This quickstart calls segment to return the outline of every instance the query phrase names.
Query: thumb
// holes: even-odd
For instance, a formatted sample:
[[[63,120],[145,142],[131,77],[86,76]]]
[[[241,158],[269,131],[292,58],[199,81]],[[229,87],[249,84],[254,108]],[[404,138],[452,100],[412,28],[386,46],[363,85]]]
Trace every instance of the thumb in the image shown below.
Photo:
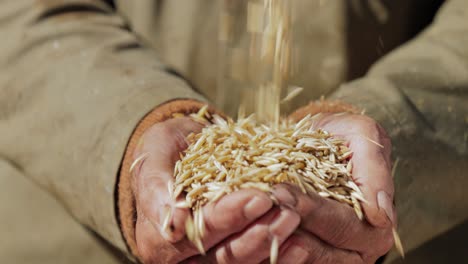
[[[148,219],[159,232],[168,240],[172,242],[176,242],[183,238],[185,234],[185,220],[189,213],[189,209],[182,209],[174,207],[176,202],[171,194],[174,169],[175,162],[179,159],[179,155],[187,146],[185,139],[190,132],[199,131],[202,126],[189,118],[175,118],[155,125],[146,131],[142,138],[139,148],[135,151],[134,156],[135,160],[145,157],[139,168],[134,171],[134,191],[137,202],[137,209],[141,215]]]
[[[362,203],[364,214],[368,222],[374,226],[383,228],[396,224],[396,216],[393,204],[394,187],[389,164],[389,151],[390,146],[384,144],[382,149],[382,147],[370,142],[364,138],[357,136],[350,141],[350,147],[354,153],[352,158],[353,166],[352,176],[362,191],[367,203]]]
[[[327,116],[320,119],[318,125],[338,136],[342,136],[349,142],[349,146],[353,153],[351,160],[353,166],[352,175],[353,179],[360,188],[367,202],[362,204],[364,214],[367,220],[371,225],[384,228],[396,224],[396,216],[393,204],[394,187],[391,172],[391,141],[383,128],[370,118],[358,115],[344,115],[338,116]]]

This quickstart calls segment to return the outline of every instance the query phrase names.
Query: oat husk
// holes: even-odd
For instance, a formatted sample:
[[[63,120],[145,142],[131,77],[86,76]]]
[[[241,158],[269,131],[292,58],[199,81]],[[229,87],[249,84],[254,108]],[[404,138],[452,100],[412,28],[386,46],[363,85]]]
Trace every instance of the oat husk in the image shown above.
[[[277,128],[258,123],[253,115],[235,122],[230,119],[226,120],[217,115],[210,115],[205,106],[196,114],[190,115],[193,119],[206,125],[200,133],[187,136],[188,147],[174,167],[175,180],[173,188],[170,192],[174,199],[184,197],[175,207],[192,209],[192,214],[186,224],[187,236],[201,253],[205,252],[202,242],[205,229],[201,207],[209,203],[216,202],[227,194],[241,189],[254,188],[269,194],[275,184],[286,183],[297,186],[306,194],[315,194],[341,202],[353,208],[358,218],[363,219],[362,203],[366,203],[364,196],[352,177],[352,151],[346,146],[348,142],[314,126],[319,115],[307,116],[296,123],[283,119]],[[397,232],[393,231],[398,252],[404,254]],[[272,243],[271,253],[277,252],[276,244]],[[272,255],[271,262],[275,260]]]
[[[287,183],[299,187],[304,193],[315,194],[344,203],[353,208],[359,218],[364,218],[360,202],[366,202],[362,193],[351,177],[352,167],[350,160],[352,153],[342,138],[333,137],[328,132],[314,127],[317,116],[307,116],[297,123],[282,120],[277,128],[257,123],[254,115],[234,122],[231,118],[226,120],[216,115],[211,116],[204,107],[199,113],[192,115],[192,119],[207,125],[200,133],[189,135],[187,139],[189,146],[175,166],[175,179],[173,193],[174,198],[185,197],[176,206],[180,208],[190,208],[193,212],[186,225],[187,236],[201,252],[205,252],[201,242],[204,226],[201,207],[208,203],[216,202],[225,195],[240,189],[254,188],[270,194],[274,184]],[[277,252],[273,243],[271,252]]]

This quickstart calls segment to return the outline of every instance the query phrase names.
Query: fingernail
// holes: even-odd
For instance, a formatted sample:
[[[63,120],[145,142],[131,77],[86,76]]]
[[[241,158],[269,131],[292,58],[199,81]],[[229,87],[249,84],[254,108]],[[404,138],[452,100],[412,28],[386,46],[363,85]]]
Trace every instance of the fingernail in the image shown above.
[[[302,247],[295,245],[293,245],[288,248],[283,257],[285,260],[294,261],[294,263],[305,263],[308,257],[308,252],[304,249]]]
[[[377,195],[377,200],[379,208],[383,210],[389,219],[392,223],[393,224],[395,223],[393,207],[393,201],[391,200],[389,195],[384,191],[380,191]]]
[[[272,236],[279,236],[280,238],[284,238],[288,236],[293,232],[295,231],[300,222],[300,216],[295,212],[291,210],[287,209],[281,209],[278,215],[276,215],[270,225],[269,229]]]
[[[273,196],[278,200],[280,204],[283,204],[290,207],[294,208],[297,202],[295,198],[287,189],[283,188],[274,188],[272,192]]]
[[[267,212],[272,206],[272,201],[264,196],[260,197],[256,196],[250,200],[244,207],[244,213],[245,217],[249,220],[252,220],[257,218]]]

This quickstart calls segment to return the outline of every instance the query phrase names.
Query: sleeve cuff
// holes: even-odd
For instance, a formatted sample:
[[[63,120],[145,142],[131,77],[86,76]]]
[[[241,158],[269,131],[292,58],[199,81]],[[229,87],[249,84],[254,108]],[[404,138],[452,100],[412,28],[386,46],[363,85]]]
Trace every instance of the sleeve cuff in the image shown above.
[[[318,101],[312,101],[307,105],[298,109],[289,116],[290,119],[296,122],[302,119],[306,116],[310,114],[310,115],[314,115],[320,113],[335,113],[346,112],[354,114],[360,114],[364,111],[353,105],[341,101],[335,100],[320,100]]]

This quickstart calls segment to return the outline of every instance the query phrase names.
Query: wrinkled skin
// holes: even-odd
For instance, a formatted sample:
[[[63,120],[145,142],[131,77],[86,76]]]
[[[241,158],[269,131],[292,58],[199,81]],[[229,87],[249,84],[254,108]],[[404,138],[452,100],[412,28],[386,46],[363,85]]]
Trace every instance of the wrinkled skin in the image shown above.
[[[135,152],[134,159],[148,152],[148,158],[135,170],[132,187],[137,199],[137,212],[136,237],[140,258],[146,263],[259,263],[268,261],[272,237],[278,237],[280,246],[278,263],[373,263],[390,249],[393,243],[392,230],[396,218],[392,202],[393,198],[393,185],[391,176],[390,141],[382,128],[373,120],[364,116],[348,114],[335,115],[323,113],[316,125],[348,141],[353,153],[353,177],[361,189],[368,203],[363,205],[365,221],[359,220],[351,207],[323,197],[305,195],[295,187],[284,184],[275,186],[273,194],[280,202],[281,206],[274,206],[269,197],[260,191],[251,189],[234,192],[224,197],[216,203],[206,205],[203,210],[207,231],[203,241],[207,256],[201,256],[192,244],[186,239],[184,223],[189,213],[188,209],[174,209],[170,230],[162,230],[163,219],[168,209],[174,206],[175,201],[171,200],[167,186],[173,177],[173,168],[181,152],[187,147],[185,137],[190,133],[200,131],[202,126],[188,118],[172,119],[155,125],[146,132],[140,145]],[[367,138],[379,143],[383,148],[371,142]]]

